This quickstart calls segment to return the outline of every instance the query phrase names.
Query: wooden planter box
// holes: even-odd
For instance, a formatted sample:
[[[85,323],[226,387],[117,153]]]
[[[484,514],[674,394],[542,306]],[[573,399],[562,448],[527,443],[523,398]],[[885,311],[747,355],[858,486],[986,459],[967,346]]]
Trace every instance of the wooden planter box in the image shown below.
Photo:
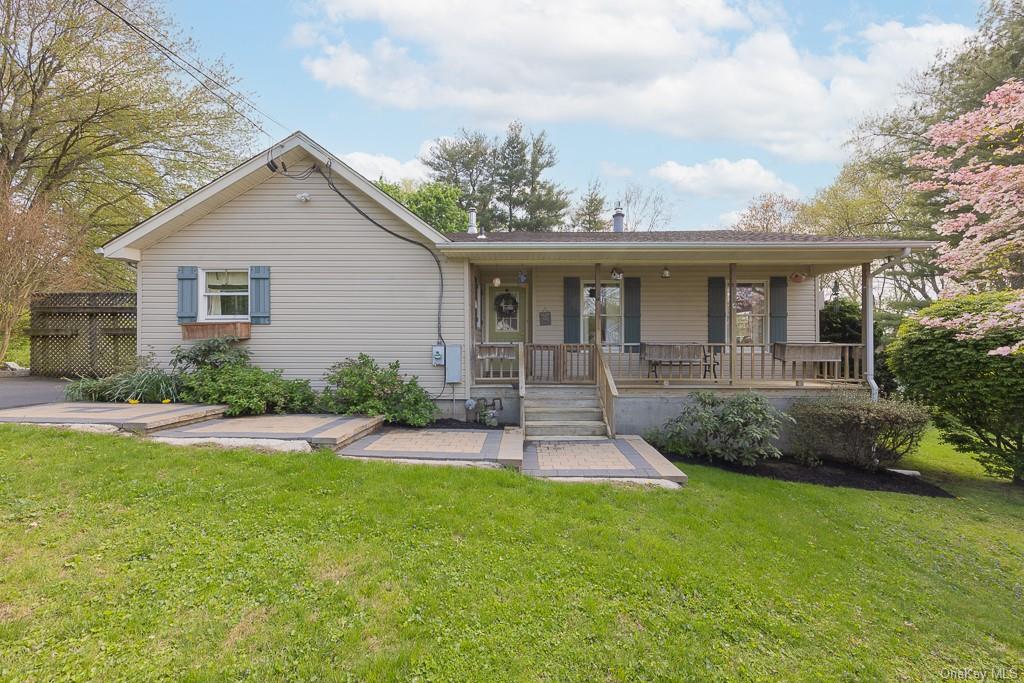
[[[196,323],[185,323],[180,325],[182,333],[182,339],[187,341],[207,339],[219,337],[235,337],[241,339],[249,339],[251,335],[251,322],[198,322]]]
[[[825,342],[815,342],[781,343],[772,344],[772,352],[775,359],[784,362],[839,362],[842,358],[842,345]]]

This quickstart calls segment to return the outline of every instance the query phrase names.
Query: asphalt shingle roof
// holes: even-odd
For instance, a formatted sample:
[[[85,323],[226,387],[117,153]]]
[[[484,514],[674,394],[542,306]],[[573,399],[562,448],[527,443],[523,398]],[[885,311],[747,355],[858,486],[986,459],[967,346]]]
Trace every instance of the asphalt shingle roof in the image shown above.
[[[489,232],[485,239],[479,239],[478,235],[463,233],[451,233],[447,235],[453,242],[508,243],[611,243],[634,242],[667,243],[711,243],[715,242],[730,243],[823,243],[880,242],[879,238],[867,237],[842,237],[797,233],[778,233],[726,230],[678,231],[610,232]]]

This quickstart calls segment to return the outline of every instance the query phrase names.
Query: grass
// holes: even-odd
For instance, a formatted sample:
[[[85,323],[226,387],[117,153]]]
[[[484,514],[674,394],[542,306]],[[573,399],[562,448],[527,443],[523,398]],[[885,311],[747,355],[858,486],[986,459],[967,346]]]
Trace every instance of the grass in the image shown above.
[[[17,363],[23,367],[29,367],[30,363],[30,338],[27,334],[19,333],[17,330],[12,337],[7,352],[0,361],[12,361]]]
[[[416,467],[339,460],[328,453],[289,455],[166,446],[119,437],[3,425],[0,441],[0,680],[552,680],[936,680],[946,668],[1024,666],[1024,492],[981,475],[979,468],[931,438],[910,464],[958,495],[957,499],[937,499],[772,481],[689,465],[690,485],[681,491],[646,491],[534,481],[510,472]]]

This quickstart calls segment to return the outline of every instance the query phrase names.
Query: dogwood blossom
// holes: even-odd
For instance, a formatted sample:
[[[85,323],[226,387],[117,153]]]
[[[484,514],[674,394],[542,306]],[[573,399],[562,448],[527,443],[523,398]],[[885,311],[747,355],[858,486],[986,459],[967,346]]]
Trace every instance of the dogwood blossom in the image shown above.
[[[1024,338],[1024,80],[1010,79],[987,95],[982,106],[951,121],[936,124],[926,133],[932,148],[911,158],[910,165],[927,171],[930,177],[913,184],[915,190],[935,194],[948,216],[935,224],[936,233],[951,238],[940,247],[937,263],[945,268],[953,284],[944,294],[997,289],[1017,289],[1017,298],[1001,310],[987,314],[969,314],[950,319],[923,318],[922,324],[956,330],[960,339],[980,338],[995,330],[1020,329]],[[1001,346],[989,352],[993,355],[1024,353],[1023,339],[1015,344]]]

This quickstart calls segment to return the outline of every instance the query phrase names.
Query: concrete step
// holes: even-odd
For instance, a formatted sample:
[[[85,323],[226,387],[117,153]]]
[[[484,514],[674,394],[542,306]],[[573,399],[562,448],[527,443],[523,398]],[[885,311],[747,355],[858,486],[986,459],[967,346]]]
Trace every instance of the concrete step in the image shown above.
[[[595,385],[528,385],[526,388],[527,397],[550,398],[585,398],[597,396],[597,389]]]
[[[569,441],[573,442],[580,441],[591,441],[595,442],[606,441],[609,439],[606,435],[594,436],[577,436],[539,435],[537,436],[529,436],[525,437],[524,441],[529,442],[538,442],[542,441],[553,442],[562,442]]]
[[[536,406],[528,402],[525,411],[527,421],[602,421],[604,412],[598,407],[567,407],[559,405],[545,406]]]
[[[593,420],[552,420],[536,421],[526,420],[525,432],[528,437],[537,436],[606,436],[607,432],[605,424],[601,421]]]

